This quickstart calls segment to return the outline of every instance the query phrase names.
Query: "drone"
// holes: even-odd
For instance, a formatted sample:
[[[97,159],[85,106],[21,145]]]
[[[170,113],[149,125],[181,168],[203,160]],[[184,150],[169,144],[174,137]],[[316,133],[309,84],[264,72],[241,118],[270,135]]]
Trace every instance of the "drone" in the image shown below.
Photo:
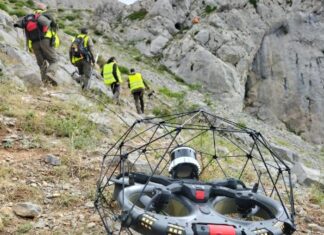
[[[117,234],[194,235],[270,235],[293,234],[296,229],[294,219],[295,213],[293,191],[291,180],[291,173],[287,163],[278,157],[261,133],[247,127],[241,123],[236,123],[202,110],[188,112],[136,120],[109,149],[103,157],[100,176],[97,183],[95,207],[99,214],[106,232],[110,235]]]

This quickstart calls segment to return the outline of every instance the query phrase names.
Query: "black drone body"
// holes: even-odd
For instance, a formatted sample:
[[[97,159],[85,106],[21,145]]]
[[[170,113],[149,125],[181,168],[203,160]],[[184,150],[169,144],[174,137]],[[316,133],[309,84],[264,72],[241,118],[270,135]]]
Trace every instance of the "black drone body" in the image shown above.
[[[294,201],[291,183],[290,168],[271,149],[270,145],[260,133],[204,111],[194,111],[186,113],[172,115],[159,118],[148,118],[136,121],[110,149],[104,156],[101,173],[97,189],[97,196],[95,204],[108,234],[132,233],[163,235],[271,235],[291,234],[295,231],[294,216]]]

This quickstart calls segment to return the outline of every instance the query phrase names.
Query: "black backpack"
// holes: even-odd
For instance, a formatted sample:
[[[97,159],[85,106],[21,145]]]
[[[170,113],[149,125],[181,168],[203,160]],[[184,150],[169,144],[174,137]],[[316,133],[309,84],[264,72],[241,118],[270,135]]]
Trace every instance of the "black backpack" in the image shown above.
[[[71,48],[71,52],[73,57],[81,58],[85,58],[88,59],[89,55],[88,49],[84,47],[84,40],[86,36],[82,37],[81,36],[77,36],[72,43]]]

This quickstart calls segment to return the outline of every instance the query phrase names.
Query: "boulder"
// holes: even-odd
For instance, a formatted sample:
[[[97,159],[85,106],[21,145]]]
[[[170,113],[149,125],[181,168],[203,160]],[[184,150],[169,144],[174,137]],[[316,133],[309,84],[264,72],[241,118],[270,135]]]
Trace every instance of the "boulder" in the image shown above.
[[[324,188],[324,179],[322,174],[321,176],[320,170],[312,169],[305,166],[301,163],[296,163],[292,169],[291,170],[292,173],[296,174],[298,182],[302,184],[308,185],[308,186],[312,184],[317,184]]]
[[[272,149],[281,160],[285,160],[289,162],[299,162],[300,157],[294,152],[287,148],[282,146],[278,146],[274,144],[271,144],[271,147]]]
[[[36,204],[29,202],[25,202],[23,203],[16,203],[18,204],[14,205],[13,210],[16,215],[26,218],[34,218],[40,216],[40,215],[42,212],[42,210],[40,206]]]
[[[129,169],[132,169],[132,171],[145,173],[148,174],[152,174],[152,169],[154,170],[156,166],[155,166],[153,162],[148,163],[145,157],[144,153],[140,153],[138,151],[131,153],[127,158],[127,165]]]
[[[60,158],[57,157],[51,154],[49,154],[44,157],[44,162],[51,165],[56,166],[57,166],[61,165],[61,161]]]
[[[156,54],[161,52],[162,50],[166,45],[169,40],[169,39],[163,36],[158,36],[158,37],[154,39],[151,43],[151,46],[150,51],[152,54]]]

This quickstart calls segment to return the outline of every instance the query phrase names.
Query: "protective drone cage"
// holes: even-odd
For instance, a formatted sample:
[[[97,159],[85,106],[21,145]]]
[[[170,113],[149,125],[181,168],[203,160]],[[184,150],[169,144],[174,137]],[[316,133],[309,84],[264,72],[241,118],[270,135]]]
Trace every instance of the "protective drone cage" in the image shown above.
[[[199,180],[206,181],[216,178],[234,178],[242,181],[251,188],[258,186],[258,192],[279,202],[283,209],[286,216],[294,226],[295,213],[293,191],[290,168],[272,149],[270,145],[260,132],[246,127],[241,123],[236,123],[202,110],[188,112],[138,120],[136,120],[127,130],[110,148],[103,157],[101,168],[100,177],[97,183],[95,206],[100,216],[107,234],[119,234],[123,233],[132,234],[131,224],[125,222],[135,206],[131,207],[130,210],[125,210],[122,205],[118,206],[113,196],[114,185],[111,181],[118,176],[125,176],[135,172],[145,172],[149,177],[149,181],[144,185],[144,189],[153,175],[169,176],[168,167],[170,163],[170,152],[177,147],[187,146],[195,150],[197,154],[197,159],[201,166]],[[127,187],[123,183],[121,188]]]

